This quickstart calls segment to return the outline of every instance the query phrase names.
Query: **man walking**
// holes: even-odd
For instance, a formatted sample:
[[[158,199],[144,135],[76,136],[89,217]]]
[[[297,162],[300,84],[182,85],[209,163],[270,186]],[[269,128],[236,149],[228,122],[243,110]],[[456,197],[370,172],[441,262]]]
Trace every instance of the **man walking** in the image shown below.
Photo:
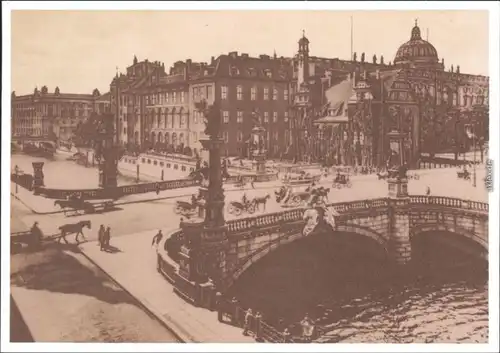
[[[100,251],[103,251],[104,249],[104,245],[105,229],[104,225],[101,224],[101,225],[98,231],[98,244],[100,247]]]
[[[154,244],[157,249],[161,241],[163,237],[162,231],[160,229],[157,234],[153,237],[152,242],[152,247]]]
[[[105,231],[104,234],[103,240],[104,246],[105,249],[109,248],[110,244],[110,227],[108,226]]]

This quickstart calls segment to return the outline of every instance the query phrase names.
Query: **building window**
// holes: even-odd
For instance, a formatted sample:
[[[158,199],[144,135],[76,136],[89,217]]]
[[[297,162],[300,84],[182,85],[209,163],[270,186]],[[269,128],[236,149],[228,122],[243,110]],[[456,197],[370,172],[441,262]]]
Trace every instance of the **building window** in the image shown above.
[[[264,121],[265,123],[269,123],[269,114],[268,112],[264,112]]]
[[[237,100],[242,100],[243,98],[243,87],[241,86],[237,86]]]
[[[269,100],[269,90],[266,86],[266,88],[264,88],[264,95],[263,99],[265,100]]]
[[[276,131],[274,133],[274,140],[277,141],[279,140],[279,133],[280,132]]]
[[[238,111],[237,114],[237,123],[243,123],[243,113],[242,111]]]
[[[169,103],[169,94],[168,91],[165,95],[165,103]]]
[[[221,99],[227,99],[228,91],[228,87],[224,85],[222,86],[221,87]]]
[[[273,123],[277,123],[278,121],[278,114],[277,112],[273,112]]]
[[[288,91],[286,88],[284,91],[284,100],[287,101],[288,101],[289,97],[288,95]]]
[[[180,95],[180,99],[181,103],[184,103],[185,99],[185,92],[181,92]]]
[[[257,90],[257,88],[256,87],[252,87],[251,90],[251,100],[254,100],[252,101],[256,100]]]
[[[288,112],[284,112],[284,122],[288,122],[289,119]]]
[[[227,131],[224,131],[223,134],[223,138],[225,143],[228,143],[229,141],[228,135],[229,136]]]
[[[237,134],[237,141],[239,142],[243,141],[243,133],[240,131],[238,131]]]
[[[229,123],[229,111],[223,111],[223,122],[225,123]]]
[[[277,100],[278,98],[278,91],[275,87],[273,90],[273,100]]]
[[[210,102],[212,99],[212,86],[208,85],[210,86],[207,86],[207,100]]]
[[[271,78],[272,76],[271,70],[265,70],[265,73],[266,77]]]

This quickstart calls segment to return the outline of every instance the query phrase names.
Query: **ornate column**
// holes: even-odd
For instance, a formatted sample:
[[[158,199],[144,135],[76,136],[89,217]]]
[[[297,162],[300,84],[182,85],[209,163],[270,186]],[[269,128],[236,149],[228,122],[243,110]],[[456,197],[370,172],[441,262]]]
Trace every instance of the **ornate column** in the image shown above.
[[[390,146],[390,156],[387,162],[388,172],[388,186],[390,214],[390,227],[389,231],[390,237],[390,253],[397,264],[405,264],[411,259],[410,226],[410,219],[408,189],[407,169],[404,150],[404,141],[405,135],[395,129],[388,133],[388,137]]]
[[[114,143],[114,130],[112,117],[107,114],[99,116],[98,125],[94,139],[94,155],[95,159],[98,163],[99,177],[99,187],[104,188],[112,188],[117,186],[117,175],[118,151]]]
[[[184,240],[180,250],[179,274],[183,283],[176,283],[176,291],[195,304],[207,307],[211,301],[216,289],[221,292],[225,287],[225,259],[227,243],[227,228],[224,217],[224,198],[221,163],[221,146],[225,143],[221,136],[221,111],[216,105],[207,106],[206,100],[196,106],[204,114],[206,127],[205,132],[208,138],[200,139],[201,144],[209,153],[209,159],[208,166],[202,168],[203,181],[200,190],[201,199],[199,203],[200,213],[198,218],[181,221],[180,226],[184,234]]]
[[[44,162],[32,162],[33,170],[33,187],[36,194],[36,188],[44,186],[44,179],[43,168]]]

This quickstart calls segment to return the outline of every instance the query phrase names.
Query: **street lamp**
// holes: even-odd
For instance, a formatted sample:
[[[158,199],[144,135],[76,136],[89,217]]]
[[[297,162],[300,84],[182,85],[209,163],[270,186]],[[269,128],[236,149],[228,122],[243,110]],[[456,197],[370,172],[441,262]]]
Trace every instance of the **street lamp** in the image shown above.
[[[18,185],[19,179],[18,181],[19,170],[20,172],[18,165],[16,165],[15,168],[16,181],[15,186],[15,192],[17,195],[18,191]]]
[[[473,158],[473,176],[472,183],[473,187],[476,187],[476,177],[477,179],[476,170],[476,139],[475,128],[475,124],[471,123],[473,124],[470,124],[466,125],[466,131],[468,138],[472,138]]]

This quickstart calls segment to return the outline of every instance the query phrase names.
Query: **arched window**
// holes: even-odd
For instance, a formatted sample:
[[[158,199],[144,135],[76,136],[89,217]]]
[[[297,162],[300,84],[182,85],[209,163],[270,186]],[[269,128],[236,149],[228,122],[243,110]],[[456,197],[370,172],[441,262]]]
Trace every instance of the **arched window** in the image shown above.
[[[157,126],[159,129],[161,122],[162,124],[162,116],[161,109],[158,109],[157,114]]]
[[[171,128],[174,128],[175,124],[176,109],[174,107],[172,110],[172,115]]]
[[[174,131],[174,133],[172,133],[172,143],[175,147],[177,144],[177,135]]]
[[[152,132],[151,135],[151,140],[152,144],[155,144],[156,142],[156,137],[154,132]]]
[[[180,144],[184,144],[184,134],[182,133],[180,133],[179,138],[179,142]]]
[[[167,128],[168,124],[167,126],[167,119],[168,109],[164,109],[163,112],[163,119],[162,126],[163,128]]]
[[[158,141],[159,143],[163,143],[163,136],[161,132],[159,132],[158,135]]]
[[[165,135],[165,143],[168,144],[170,143],[170,137],[168,132],[166,132]]]

